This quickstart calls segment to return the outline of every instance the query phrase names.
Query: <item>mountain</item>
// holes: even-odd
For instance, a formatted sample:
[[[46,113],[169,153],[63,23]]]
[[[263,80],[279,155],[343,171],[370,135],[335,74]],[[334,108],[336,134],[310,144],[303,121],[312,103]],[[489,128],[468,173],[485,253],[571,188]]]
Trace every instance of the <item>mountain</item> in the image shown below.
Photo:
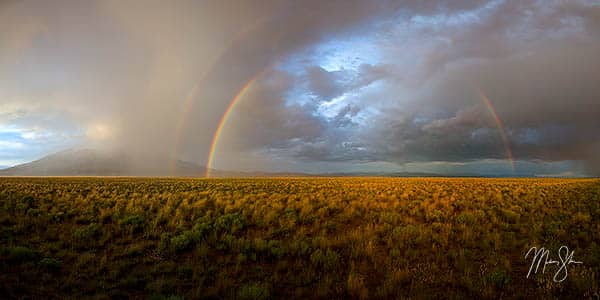
[[[116,151],[104,151],[92,149],[71,149],[48,155],[40,159],[5,169],[0,170],[0,176],[165,176],[169,175],[180,176],[202,176],[205,172],[205,167],[187,162],[177,161],[173,167],[167,159],[161,163],[145,164],[136,162],[134,158],[124,152]]]
[[[102,152],[89,149],[71,149],[49,155],[37,160],[12,167],[0,171],[0,175],[9,176],[71,176],[96,174],[101,175],[119,175],[125,172],[128,166],[128,162],[125,157],[117,153]]]
[[[104,151],[85,148],[87,149],[71,149],[48,155],[40,159],[4,169],[0,169],[0,176],[166,176],[189,177],[205,177],[206,167],[194,163],[178,160],[174,163],[169,159],[149,159],[145,161],[121,151]],[[307,176],[306,174],[294,173],[243,172],[210,169],[211,177],[274,177]]]

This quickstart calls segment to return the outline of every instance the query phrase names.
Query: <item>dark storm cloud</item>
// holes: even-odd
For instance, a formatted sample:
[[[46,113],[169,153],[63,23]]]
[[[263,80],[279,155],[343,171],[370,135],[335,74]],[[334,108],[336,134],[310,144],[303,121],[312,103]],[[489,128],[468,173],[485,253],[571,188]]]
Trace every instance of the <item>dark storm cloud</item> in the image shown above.
[[[108,128],[111,138],[100,141],[136,153],[142,161],[160,161],[149,157],[173,156],[205,163],[214,133],[227,106],[249,80],[258,77],[232,116],[222,143],[231,153],[230,159],[248,152],[303,162],[422,162],[433,161],[458,162],[506,158],[505,148],[493,115],[478,96],[478,88],[489,97],[504,125],[515,158],[522,160],[551,161],[582,160],[589,174],[599,174],[600,84],[600,5],[577,1],[560,2],[514,1],[265,1],[52,1],[0,1],[0,26],[5,29],[0,36],[0,104],[0,117],[14,111],[48,111],[44,121],[38,118],[19,125],[23,131],[60,123],[57,116],[77,125],[76,132],[88,132],[91,140]],[[297,72],[278,68],[291,57],[327,41],[341,40],[369,35],[381,57],[353,68],[329,69],[319,64],[319,58],[308,60]]]
[[[223,110],[245,82],[266,68],[271,67],[295,52],[311,46],[315,43],[369,27],[370,22],[395,16],[400,12],[423,13],[427,14],[439,11],[452,11],[470,8],[477,4],[473,1],[456,1],[449,5],[443,2],[429,1],[425,4],[421,1],[341,1],[266,1],[251,4],[250,11],[259,11],[263,21],[259,22],[246,22],[244,34],[233,40],[232,44],[215,63],[208,76],[203,80],[195,109],[209,104],[217,109]],[[324,97],[334,97],[339,94],[339,90],[348,86],[340,87],[334,75],[320,69],[313,69],[309,77],[314,87],[314,94]],[[206,128],[207,134],[194,140],[187,140],[191,149],[198,149],[210,142],[210,134],[216,127],[219,115],[215,114],[203,119],[199,118],[191,119],[187,128],[189,135],[201,128]],[[366,76],[355,81],[354,85],[366,84],[363,80],[374,80],[367,76],[380,76],[385,68],[371,68],[364,66]],[[228,4],[221,8],[219,4],[213,7],[218,13],[227,14],[233,4]],[[320,77],[321,82],[315,82],[313,76]]]
[[[339,111],[333,120],[333,122],[334,126],[339,128],[340,127],[357,126],[358,124],[354,123],[351,118],[356,116],[360,110],[360,108],[356,106],[348,105],[343,108],[343,109]]]
[[[329,101],[341,95],[368,85],[378,80],[383,79],[391,75],[387,69],[387,66],[381,65],[375,66],[368,64],[361,64],[356,71],[350,70],[344,70],[328,71],[319,66],[308,66],[305,75],[309,90],[320,100],[325,101]]]
[[[202,77],[196,103],[193,107],[194,113],[208,106],[217,111],[223,111],[242,86],[252,77],[284,59],[289,55],[323,40],[330,39],[363,28],[368,28],[371,21],[395,16],[400,12],[415,12],[428,14],[434,12],[459,10],[474,7],[474,3],[470,1],[458,2],[449,5],[432,2],[425,4],[419,1],[386,1],[376,2],[354,1],[304,1],[300,2],[290,1],[265,1],[248,10],[258,12],[260,22],[246,22],[244,33],[232,39],[229,47],[216,58],[206,77]],[[308,80],[315,83],[313,92],[320,97],[336,97],[341,89],[359,88],[383,76],[387,70],[385,66],[366,66],[361,66],[362,74],[349,82],[339,81],[325,70],[315,69],[312,76],[322,76],[317,84],[310,75]],[[196,154],[206,154],[220,114],[203,114],[204,118],[190,118],[186,124],[184,136],[194,136],[183,141],[182,149],[190,149]],[[300,119],[305,119],[304,112],[314,108],[286,107],[296,112]],[[272,130],[266,130],[251,140],[262,141],[263,135],[273,137]],[[230,8],[231,3],[224,8],[214,6],[217,16],[221,10],[225,15]],[[289,140],[273,142],[280,148],[284,145],[289,145]],[[305,125],[312,129],[321,125],[322,119],[315,125]],[[265,128],[265,126],[257,125],[249,128]],[[269,115],[279,119],[275,112]],[[281,128],[276,124],[268,122],[276,128]],[[184,150],[183,154],[191,153]],[[279,97],[280,102],[285,100]]]
[[[323,99],[330,100],[344,93],[345,91],[344,86],[342,82],[340,82],[344,80],[343,75],[344,71],[337,71],[329,72],[321,67],[317,66],[312,66],[307,69],[307,74],[308,82],[310,90],[314,93],[319,97]]]
[[[447,41],[424,52],[421,67],[408,71],[399,66],[389,68],[392,57],[383,60],[384,66],[364,66],[373,69],[385,70],[369,81],[366,72],[343,70],[329,72],[317,66],[310,66],[307,71],[311,91],[326,101],[354,90],[351,79],[353,74],[366,81],[358,86],[366,86],[375,81],[401,78],[418,79],[411,87],[428,90],[403,99],[397,87],[386,83],[376,96],[370,95],[342,108],[331,118],[312,118],[314,122],[321,124],[319,136],[312,133],[310,142],[304,141],[300,132],[297,138],[283,143],[287,156],[310,161],[388,161],[402,163],[420,161],[466,162],[489,159],[506,159],[506,146],[510,147],[516,159],[535,161],[559,161],[582,160],[588,174],[599,174],[598,163],[600,117],[600,86],[596,83],[600,75],[600,41],[596,35],[598,7],[575,2],[544,6],[536,2],[504,2],[481,11],[477,20],[465,24],[429,27],[416,31]],[[357,117],[365,106],[382,102],[385,108],[378,111],[373,118],[356,122],[349,117]],[[490,108],[486,106],[477,91],[482,90],[490,99],[505,127],[500,129]],[[503,143],[501,129],[507,135],[509,145]],[[317,108],[303,110],[305,114],[312,114]],[[352,124],[359,124],[349,130],[344,128]],[[270,148],[269,144],[255,146]]]
[[[233,137],[235,138],[223,143],[240,150],[251,148],[258,148],[268,144],[274,148],[286,148],[295,143],[300,144],[311,142],[320,137],[324,129],[321,120],[312,115],[312,106],[295,104],[289,105],[282,101],[286,92],[292,87],[294,80],[292,76],[280,71],[271,70],[261,77],[261,84],[254,86],[247,94],[248,99],[243,99],[238,105],[232,118],[236,120],[236,126],[230,128],[232,134],[224,138]]]
[[[151,136],[146,135],[149,120],[162,119],[166,129],[160,133],[168,142],[163,145],[178,143],[178,155],[202,161],[208,153],[212,137],[221,116],[232,99],[246,82],[257,74],[279,62],[288,55],[323,39],[347,32],[377,18],[391,15],[404,6],[411,8],[415,4],[389,1],[373,2],[359,1],[269,1],[241,2],[211,1],[200,4],[184,2],[166,6],[162,1],[133,3],[110,2],[107,11],[116,15],[121,22],[128,25],[139,39],[155,51],[150,53],[152,61],[149,82],[145,86],[151,89],[142,95],[144,103],[151,102],[147,109],[138,110],[139,104],[128,100],[125,108],[121,107],[127,117],[123,126],[129,130],[124,136],[129,148],[140,145],[155,144],[156,132]],[[166,117],[163,111],[171,111],[173,99],[184,99],[195,84],[197,89],[191,111],[173,111]],[[215,45],[213,50],[194,52],[194,47],[186,47],[188,43]],[[177,118],[185,118],[180,140],[173,140],[174,125],[182,121]],[[436,8],[437,4],[419,5],[413,7],[421,12]],[[176,71],[177,64],[182,65],[183,73]],[[195,36],[209,36],[204,40],[196,40]],[[207,34],[203,28],[215,31]],[[132,144],[130,136],[136,136]],[[189,67],[197,65],[196,71]],[[144,114],[137,119],[136,114]]]
[[[453,68],[446,71],[431,96],[419,100],[424,107],[443,107],[450,112],[455,111],[455,116],[440,118],[431,113],[428,122],[421,127],[409,126],[404,123],[379,125],[383,133],[391,127],[399,126],[386,146],[376,146],[381,149],[391,148],[396,150],[385,154],[389,159],[400,158],[414,160],[416,154],[425,160],[458,161],[489,158],[501,158],[506,156],[498,128],[491,113],[478,96],[476,89],[481,89],[487,94],[504,124],[511,148],[517,159],[553,161],[570,160],[584,160],[590,174],[597,174],[596,165],[600,123],[600,106],[598,100],[600,89],[596,82],[600,75],[600,61],[595,53],[600,53],[597,42],[572,43],[566,46],[560,40],[535,49],[526,56],[499,58]],[[408,119],[416,117],[412,114]]]

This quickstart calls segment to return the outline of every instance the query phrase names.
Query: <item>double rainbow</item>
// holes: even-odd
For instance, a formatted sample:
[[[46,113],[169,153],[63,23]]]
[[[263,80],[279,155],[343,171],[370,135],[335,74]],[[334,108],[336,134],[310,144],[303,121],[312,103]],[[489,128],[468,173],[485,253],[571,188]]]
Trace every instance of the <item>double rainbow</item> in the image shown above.
[[[269,19],[259,19],[254,23],[239,32],[228,41],[213,58],[208,67],[202,74],[199,79],[194,85],[184,101],[182,116],[177,124],[175,133],[176,135],[174,146],[171,153],[171,165],[170,169],[171,175],[175,174],[178,152],[179,154],[179,147],[183,138],[183,134],[187,121],[190,116],[194,102],[200,91],[201,86],[204,85],[207,78],[220,64],[225,58],[227,51],[233,48],[245,38],[252,31],[268,23]],[[220,133],[221,125],[236,101],[231,101],[224,113],[214,136],[216,136]],[[240,94],[252,79],[242,88],[238,95]],[[211,145],[211,153],[214,152],[212,144],[214,144],[215,137]],[[207,175],[208,173],[209,166],[207,166]],[[258,76],[256,74],[253,78]],[[210,165],[210,159],[208,163]]]
[[[176,128],[176,139],[172,154],[171,175],[175,172],[178,150],[182,137],[186,122],[189,117],[194,101],[199,91],[200,87],[204,82],[209,74],[223,58],[225,52],[247,34],[249,30],[241,32],[232,39],[213,60],[206,72],[203,73],[199,81],[195,84],[185,100],[183,110],[183,116],[180,118]],[[210,177],[217,147],[224,127],[231,113],[240,101],[247,93],[258,78],[260,78],[263,71],[260,71],[253,76],[248,80],[244,84],[230,101],[219,121],[218,125],[213,135],[211,142],[206,164],[205,177]],[[477,93],[493,117],[504,146],[505,153],[513,174],[515,171],[515,162],[509,140],[507,136],[505,127],[492,102],[482,90],[476,86]]]
[[[262,72],[260,72],[245,83],[232,100],[226,109],[219,122],[211,143],[209,153],[207,160],[207,165],[205,177],[209,178],[214,159],[217,146],[224,127],[232,111],[240,101],[247,93],[253,84],[260,76]],[[503,143],[505,152],[513,174],[515,171],[515,161],[512,152],[510,142],[507,136],[505,126],[493,104],[489,98],[481,89],[477,88],[478,94],[490,113],[492,115]]]

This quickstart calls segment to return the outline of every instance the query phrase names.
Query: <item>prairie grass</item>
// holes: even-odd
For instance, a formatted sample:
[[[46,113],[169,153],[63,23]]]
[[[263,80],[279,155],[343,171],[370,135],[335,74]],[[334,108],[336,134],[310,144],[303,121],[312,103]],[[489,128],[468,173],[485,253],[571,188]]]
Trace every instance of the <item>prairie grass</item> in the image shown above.
[[[352,178],[224,179],[55,178],[0,178],[0,298],[103,298],[174,299],[221,298],[247,299],[418,298],[591,298],[600,295],[600,180],[596,179]],[[553,271],[525,278],[530,262],[523,257],[531,246],[546,247],[554,254],[560,245],[568,245],[582,265],[570,265],[568,278],[560,284],[552,281]]]

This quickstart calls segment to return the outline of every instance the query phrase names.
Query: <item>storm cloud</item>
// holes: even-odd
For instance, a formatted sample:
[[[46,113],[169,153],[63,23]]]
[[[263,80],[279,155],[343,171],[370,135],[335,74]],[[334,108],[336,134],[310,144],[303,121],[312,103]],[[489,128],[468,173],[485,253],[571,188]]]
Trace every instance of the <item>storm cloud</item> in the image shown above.
[[[214,160],[217,168],[247,170],[278,170],[322,172],[377,168],[381,163],[399,167],[436,165],[463,172],[492,162],[507,172],[507,147],[517,162],[517,172],[528,174],[572,171],[581,175],[600,175],[600,84],[600,4],[587,1],[552,2],[524,1],[262,1],[56,1],[51,4],[38,1],[5,1],[0,3],[0,45],[0,142],[0,165],[31,159],[62,148],[91,146],[127,149],[143,162],[167,163],[175,158],[206,164],[214,134],[228,105],[247,83],[254,79],[224,125]],[[482,99],[481,92],[489,98],[491,107]]]

